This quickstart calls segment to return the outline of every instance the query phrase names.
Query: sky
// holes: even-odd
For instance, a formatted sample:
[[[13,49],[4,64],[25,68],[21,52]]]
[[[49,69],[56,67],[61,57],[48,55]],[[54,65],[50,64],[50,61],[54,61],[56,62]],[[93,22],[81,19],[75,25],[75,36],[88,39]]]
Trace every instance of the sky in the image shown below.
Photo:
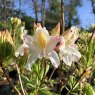
[[[80,21],[80,26],[84,28],[88,29],[90,25],[95,23],[95,16],[92,12],[92,8],[90,0],[82,0],[82,6],[78,8],[78,14]]]
[[[85,29],[89,29],[90,25],[91,25],[95,23],[95,16],[92,12],[92,8],[90,0],[81,0],[82,2],[82,6],[77,8],[78,14],[78,16],[80,20],[80,25],[78,26],[85,28]],[[26,14],[30,16],[32,15],[33,18],[35,16],[32,10],[31,6],[33,6],[32,3],[28,1],[26,3],[27,3],[26,6],[24,1],[25,0],[22,0],[22,4],[21,9],[25,11],[24,12],[28,13]],[[18,7],[17,4],[16,6]],[[29,8],[29,4],[30,6]],[[40,15],[39,16],[40,18]],[[30,3],[31,3],[31,4],[30,4]],[[28,5],[28,6],[27,6],[27,5]]]

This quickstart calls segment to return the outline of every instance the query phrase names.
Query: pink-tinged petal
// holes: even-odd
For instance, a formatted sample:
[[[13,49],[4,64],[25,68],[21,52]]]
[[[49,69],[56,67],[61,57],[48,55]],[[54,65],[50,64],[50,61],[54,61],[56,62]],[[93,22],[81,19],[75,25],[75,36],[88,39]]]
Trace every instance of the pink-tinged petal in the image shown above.
[[[34,51],[34,53],[32,53],[27,61],[26,68],[27,70],[31,70],[32,65],[34,64],[38,57],[38,53],[37,55]]]
[[[61,37],[60,45],[59,46],[59,50],[63,50],[65,47],[65,41],[64,37]]]
[[[63,50],[65,47],[65,41],[64,37],[61,37],[60,43],[56,46],[54,50],[56,51]]]
[[[77,44],[74,44],[70,46],[74,48],[77,49],[78,49],[78,48]]]
[[[19,55],[22,56],[24,55],[24,50],[29,48],[27,44],[23,43],[24,44],[20,46],[15,53],[15,56],[18,57]]]
[[[55,36],[51,36],[50,41],[46,49],[46,53],[50,52],[55,49],[56,45],[60,42],[61,39],[59,35]]]
[[[59,68],[58,67],[60,63],[59,57],[58,56],[56,52],[54,51],[50,52],[48,55],[48,60],[49,58],[52,64],[55,68]]]

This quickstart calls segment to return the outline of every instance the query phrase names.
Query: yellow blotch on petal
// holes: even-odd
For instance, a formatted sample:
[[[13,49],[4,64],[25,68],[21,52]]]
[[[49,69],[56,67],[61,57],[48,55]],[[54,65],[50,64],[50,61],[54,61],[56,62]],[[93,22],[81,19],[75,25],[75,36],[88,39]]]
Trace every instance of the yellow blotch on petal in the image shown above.
[[[40,32],[37,36],[37,40],[38,44],[41,49],[45,49],[49,43],[49,38],[46,36],[48,35],[46,35],[42,32]]]

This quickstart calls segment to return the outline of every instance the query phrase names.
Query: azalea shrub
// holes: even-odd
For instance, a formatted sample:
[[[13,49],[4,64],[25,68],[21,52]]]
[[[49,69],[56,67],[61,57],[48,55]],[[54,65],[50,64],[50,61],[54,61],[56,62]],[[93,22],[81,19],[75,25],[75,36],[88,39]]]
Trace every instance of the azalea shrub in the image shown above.
[[[60,23],[58,23],[55,27],[55,28],[50,31],[48,31],[46,27],[42,27],[40,23],[34,24],[34,28],[33,35],[29,35],[28,32],[23,25],[23,24],[19,18],[11,18],[10,23],[7,24],[10,26],[8,29],[0,30],[0,64],[1,72],[0,79],[3,80],[7,80],[12,87],[11,91],[12,90],[18,95],[94,95],[95,93],[94,89],[95,87],[95,78],[94,80],[95,73],[94,75],[95,69],[95,60],[94,56],[95,52],[95,40],[94,33],[95,29],[93,25],[93,27],[91,27],[92,31],[91,33],[83,31],[82,29],[76,26],[73,26],[67,30],[60,34]]]

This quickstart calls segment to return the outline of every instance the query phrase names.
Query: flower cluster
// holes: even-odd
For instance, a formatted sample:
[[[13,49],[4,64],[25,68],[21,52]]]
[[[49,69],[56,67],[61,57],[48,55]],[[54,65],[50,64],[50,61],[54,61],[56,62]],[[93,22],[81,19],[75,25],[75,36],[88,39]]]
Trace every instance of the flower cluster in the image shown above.
[[[21,38],[23,38],[23,43],[18,49],[15,54],[16,57],[20,56],[19,55],[23,56],[26,49],[27,49],[29,54],[29,58],[28,58],[26,66],[28,70],[31,70],[31,67],[35,62],[38,58],[41,59],[45,57],[45,58],[50,60],[52,64],[55,68],[59,68],[58,67],[60,64],[60,60],[64,60],[63,61],[66,65],[71,66],[71,65],[73,62],[77,62],[81,57],[81,55],[77,48],[77,44],[76,46],[75,42],[78,37],[78,28],[74,26],[75,27],[71,27],[69,30],[68,29],[66,33],[65,31],[63,35],[58,34],[60,33],[60,22],[51,32],[51,34],[49,34],[48,30],[44,27],[43,29],[40,24],[34,24],[34,34],[33,36],[25,35]],[[58,51],[60,52],[57,52]]]

